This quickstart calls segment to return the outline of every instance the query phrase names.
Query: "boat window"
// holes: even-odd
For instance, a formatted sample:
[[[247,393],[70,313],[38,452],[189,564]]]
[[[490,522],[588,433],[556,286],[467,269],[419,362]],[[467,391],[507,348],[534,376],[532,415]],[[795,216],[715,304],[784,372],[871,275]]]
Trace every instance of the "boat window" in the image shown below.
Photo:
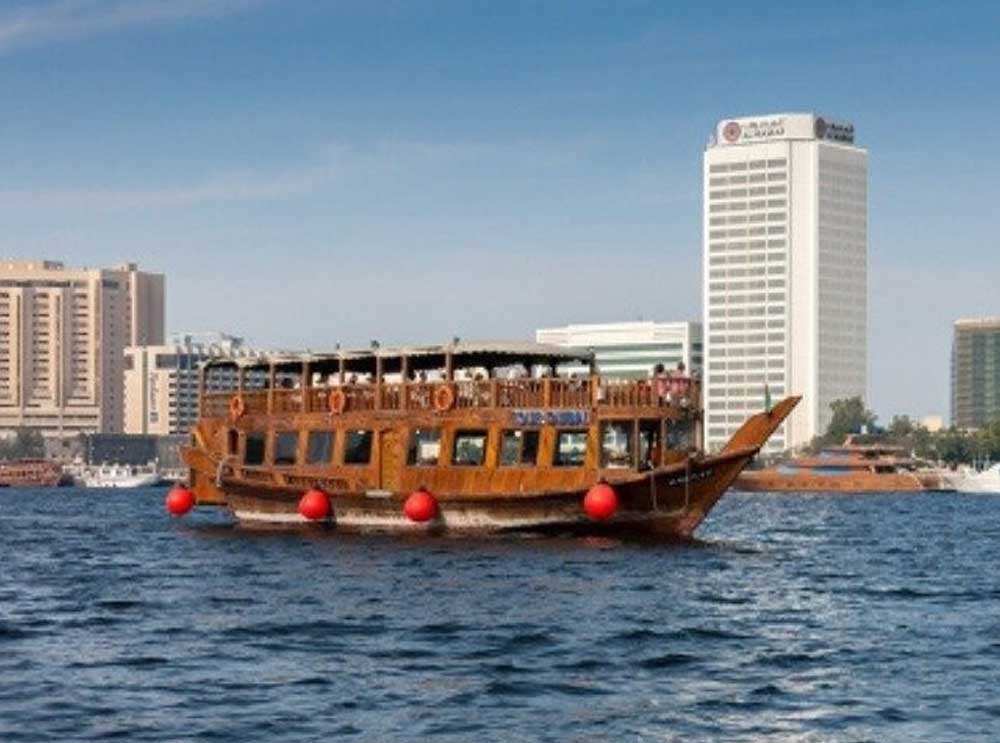
[[[557,432],[557,438],[553,461],[554,466],[582,466],[585,460],[587,441],[587,430],[563,430]]]
[[[487,436],[487,430],[458,430],[455,435],[452,459],[452,464],[459,466],[482,466],[485,460]]]
[[[633,439],[634,421],[610,421],[602,424],[601,447],[601,467],[606,468],[629,468],[633,467],[634,443]]]
[[[277,466],[295,465],[296,461],[298,438],[298,431],[285,431],[275,433],[273,463]]]
[[[250,466],[256,466],[264,464],[266,437],[264,433],[258,432],[247,433],[245,440],[244,459],[244,464]]]
[[[331,431],[309,431],[308,438],[306,464],[326,464],[331,462],[334,448],[334,433]]]
[[[660,420],[641,420],[639,424],[639,469],[649,469],[659,466],[661,459],[661,427]]]
[[[227,453],[234,456],[238,453],[239,437],[239,432],[235,429],[231,429],[228,431],[227,442]]]
[[[530,466],[536,464],[539,438],[539,432],[535,430],[509,430],[503,432],[500,457],[500,466]]]
[[[346,435],[344,449],[344,464],[349,465],[361,465],[370,463],[373,434],[371,430],[349,430]]]
[[[440,442],[441,434],[439,429],[414,429],[411,434],[408,452],[408,464],[412,466],[434,466],[438,463],[440,452]]]

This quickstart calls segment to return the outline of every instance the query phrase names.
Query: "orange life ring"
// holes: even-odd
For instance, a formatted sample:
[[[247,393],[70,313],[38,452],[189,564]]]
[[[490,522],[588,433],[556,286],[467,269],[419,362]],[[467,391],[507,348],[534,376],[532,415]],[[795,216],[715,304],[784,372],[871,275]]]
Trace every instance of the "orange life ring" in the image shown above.
[[[452,384],[440,385],[435,391],[433,398],[433,403],[436,410],[441,412],[449,410],[454,407],[455,401],[455,392]]]
[[[345,393],[339,389],[335,389],[330,391],[328,400],[330,412],[338,415],[344,412],[347,401]]]
[[[246,408],[244,399],[239,393],[231,397],[229,404],[229,413],[232,420],[235,421],[242,417],[245,413]]]

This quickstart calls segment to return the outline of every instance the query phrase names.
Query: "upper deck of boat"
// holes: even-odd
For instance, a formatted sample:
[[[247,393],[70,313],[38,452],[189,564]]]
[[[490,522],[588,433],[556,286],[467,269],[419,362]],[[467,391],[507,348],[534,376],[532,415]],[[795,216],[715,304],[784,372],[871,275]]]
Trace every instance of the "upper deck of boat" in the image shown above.
[[[509,342],[471,343],[457,341],[447,345],[337,352],[324,354],[280,354],[248,358],[211,360],[202,368],[200,392],[201,414],[204,419],[229,415],[234,396],[238,396],[245,416],[336,412],[340,414],[411,411],[542,410],[589,410],[616,415],[666,417],[687,415],[700,409],[700,385],[688,376],[674,372],[647,379],[617,380],[598,376],[593,352],[541,344]]]

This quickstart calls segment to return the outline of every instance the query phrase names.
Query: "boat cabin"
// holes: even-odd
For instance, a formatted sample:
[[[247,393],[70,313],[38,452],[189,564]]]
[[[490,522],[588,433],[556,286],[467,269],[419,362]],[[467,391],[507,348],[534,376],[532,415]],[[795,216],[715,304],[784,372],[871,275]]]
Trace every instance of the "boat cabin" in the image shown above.
[[[600,377],[591,352],[530,343],[455,343],[437,346],[346,351],[210,361],[202,368],[200,384],[201,420],[194,433],[196,450],[218,453],[217,481],[225,477],[261,484],[306,487],[318,485],[332,492],[406,492],[424,486],[440,493],[480,494],[558,490],[593,482],[595,477],[613,481],[685,460],[699,446],[701,419],[699,383],[682,373],[662,373],[646,379],[617,380]]]

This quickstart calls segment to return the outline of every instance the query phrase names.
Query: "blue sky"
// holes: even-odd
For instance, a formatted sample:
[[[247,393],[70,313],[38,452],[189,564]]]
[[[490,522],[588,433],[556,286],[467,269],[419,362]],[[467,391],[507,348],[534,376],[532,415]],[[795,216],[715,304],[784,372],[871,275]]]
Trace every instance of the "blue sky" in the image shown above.
[[[996,126],[1000,118],[1000,3],[810,3],[795,11],[785,3],[547,2],[379,2],[375,0],[1,0],[0,5],[0,162],[0,255],[53,257],[73,264],[100,265],[131,260],[168,275],[168,325],[171,330],[226,329],[268,346],[319,348],[356,343],[529,336],[536,327],[577,321],[700,317],[701,151],[715,121],[732,115],[809,109],[852,120],[870,156],[870,401],[879,414],[947,412],[951,321],[962,315],[1000,314]]]

